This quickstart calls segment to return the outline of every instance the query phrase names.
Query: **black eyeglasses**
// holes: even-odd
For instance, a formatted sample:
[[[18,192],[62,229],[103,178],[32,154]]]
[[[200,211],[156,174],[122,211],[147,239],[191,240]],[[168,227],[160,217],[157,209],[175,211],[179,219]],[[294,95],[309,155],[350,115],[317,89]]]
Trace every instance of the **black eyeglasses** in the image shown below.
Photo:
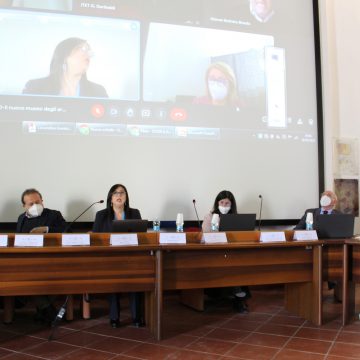
[[[124,191],[116,191],[111,195],[116,196],[121,196],[126,194],[126,192]]]

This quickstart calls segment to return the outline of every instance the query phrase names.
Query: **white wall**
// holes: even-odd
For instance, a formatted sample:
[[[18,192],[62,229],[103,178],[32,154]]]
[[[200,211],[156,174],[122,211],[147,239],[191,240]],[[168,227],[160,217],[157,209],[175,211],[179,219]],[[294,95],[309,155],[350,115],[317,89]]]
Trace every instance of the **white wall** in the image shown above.
[[[332,145],[333,138],[339,137],[346,138],[359,138],[360,134],[360,48],[359,44],[360,26],[360,0],[319,0],[322,49],[322,71],[324,106],[325,175],[326,188],[332,188],[333,184],[332,167],[333,156]],[[355,233],[359,232],[360,224],[357,218]]]

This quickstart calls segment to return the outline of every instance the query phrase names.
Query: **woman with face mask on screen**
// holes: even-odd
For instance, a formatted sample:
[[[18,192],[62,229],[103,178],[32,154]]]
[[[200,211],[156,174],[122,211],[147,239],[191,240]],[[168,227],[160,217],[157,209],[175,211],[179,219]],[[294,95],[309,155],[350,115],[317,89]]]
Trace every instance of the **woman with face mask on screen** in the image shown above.
[[[231,192],[227,190],[223,190],[216,196],[212,210],[205,216],[202,224],[202,228],[203,232],[210,232],[212,227],[212,220],[214,216],[219,217],[218,221],[220,225],[220,216],[228,214],[237,214],[237,208],[236,201],[234,196]],[[250,289],[246,286],[237,287],[229,288],[223,288],[207,289],[206,292],[210,297],[220,299],[230,296],[233,300],[233,305],[235,310],[241,313],[248,312],[248,307],[246,302],[251,296]]]
[[[233,105],[237,106],[241,105],[239,99],[237,88],[236,77],[234,72],[232,68],[227,64],[223,62],[217,62],[210,64],[205,75],[205,82],[207,95],[203,97],[195,98],[194,101],[195,104],[205,104],[218,106]]]

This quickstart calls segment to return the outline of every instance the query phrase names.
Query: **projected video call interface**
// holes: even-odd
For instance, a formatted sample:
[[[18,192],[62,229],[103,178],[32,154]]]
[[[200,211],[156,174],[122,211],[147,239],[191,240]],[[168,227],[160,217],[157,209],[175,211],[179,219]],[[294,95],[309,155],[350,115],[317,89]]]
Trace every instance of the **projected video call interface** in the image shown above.
[[[261,140],[272,139],[311,142],[316,140],[316,116],[314,103],[299,101],[297,80],[298,72],[294,65],[295,60],[311,65],[312,60],[302,49],[304,34],[288,15],[286,2],[275,0],[229,0],[217,1],[185,0],[61,1],[0,1],[0,40],[2,44],[1,57],[2,67],[6,70],[0,79],[0,121],[20,123],[25,133],[36,134],[103,135],[216,139],[236,133]],[[310,96],[315,86],[311,76],[308,81],[302,78],[301,91]],[[291,32],[290,38],[284,36],[284,27]],[[302,22],[301,13],[297,13],[298,21]]]

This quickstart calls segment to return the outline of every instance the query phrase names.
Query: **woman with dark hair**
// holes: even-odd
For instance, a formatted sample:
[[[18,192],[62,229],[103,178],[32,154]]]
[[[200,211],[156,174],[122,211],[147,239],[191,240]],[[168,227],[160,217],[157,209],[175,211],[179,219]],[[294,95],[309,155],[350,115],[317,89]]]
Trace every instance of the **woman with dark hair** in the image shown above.
[[[108,97],[107,93],[104,87],[88,80],[86,73],[90,64],[90,59],[93,54],[89,44],[86,40],[74,37],[63,40],[55,48],[50,65],[50,71],[48,77],[31,80],[27,82],[23,91],[24,94],[55,95],[73,97],[77,96],[92,97]]]
[[[137,209],[130,208],[128,192],[125,186],[121,184],[115,184],[110,189],[107,196],[106,208],[96,213],[95,221],[93,227],[93,232],[112,232],[112,220],[137,219],[141,219],[140,211]],[[144,326],[143,305],[143,293],[135,292],[137,293],[130,293],[130,303],[132,320],[136,327]],[[109,296],[110,308],[110,325],[115,328],[120,326],[119,320],[120,307],[118,294],[112,294]]]
[[[237,208],[236,201],[234,196],[231,192],[227,190],[223,190],[216,196],[212,210],[205,217],[202,224],[202,228],[203,232],[211,232],[211,224],[212,218],[214,214],[222,215],[231,214],[237,214]],[[246,286],[241,287],[235,287],[230,289],[233,300],[234,309],[239,312],[243,313],[248,311],[246,300],[251,297],[250,289]],[[214,289],[207,289],[206,293],[212,297],[220,298],[225,296],[227,288],[216,288]]]
[[[106,205],[106,209],[97,212],[95,220],[93,227],[93,232],[112,232],[112,220],[137,219],[142,219],[139,210],[137,209],[130,208],[129,203],[129,196],[127,190],[125,186],[121,184],[114,184],[110,189],[107,196]]]
[[[202,224],[202,228],[203,232],[211,232],[211,222],[213,214],[236,214],[237,210],[236,201],[234,196],[231,192],[227,190],[223,190],[216,196],[212,210],[205,217]]]

